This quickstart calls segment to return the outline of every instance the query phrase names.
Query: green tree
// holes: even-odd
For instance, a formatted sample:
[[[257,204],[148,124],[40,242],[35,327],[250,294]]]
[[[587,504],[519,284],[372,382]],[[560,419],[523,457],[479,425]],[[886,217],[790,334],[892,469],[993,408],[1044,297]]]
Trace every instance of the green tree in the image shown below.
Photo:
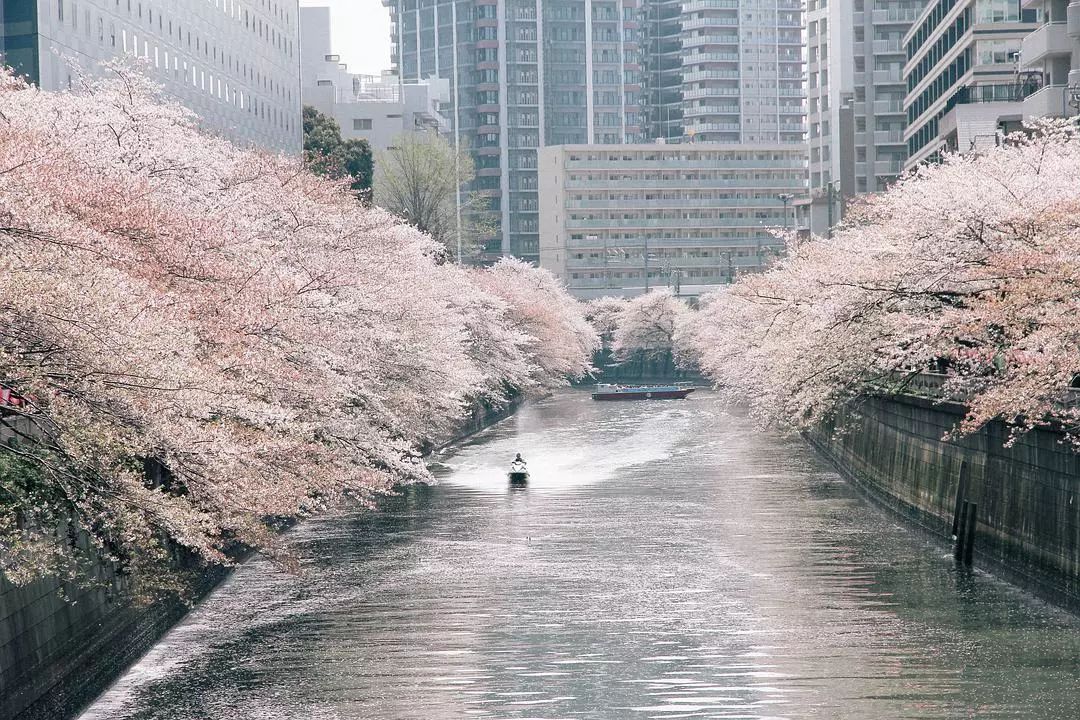
[[[459,153],[444,139],[434,134],[420,133],[407,133],[396,138],[392,147],[379,153],[374,191],[376,204],[397,215],[443,244],[451,255],[458,256],[459,241],[462,261],[474,256],[483,237],[492,233],[494,229],[487,199],[478,193],[464,189],[475,177],[473,162],[466,152]],[[458,195],[460,189],[460,196],[460,239],[458,235]]]
[[[310,106],[303,106],[304,149],[306,161],[313,172],[332,178],[352,177],[350,187],[364,199],[370,198],[373,173],[373,158],[371,148],[365,139],[343,140],[338,122]]]

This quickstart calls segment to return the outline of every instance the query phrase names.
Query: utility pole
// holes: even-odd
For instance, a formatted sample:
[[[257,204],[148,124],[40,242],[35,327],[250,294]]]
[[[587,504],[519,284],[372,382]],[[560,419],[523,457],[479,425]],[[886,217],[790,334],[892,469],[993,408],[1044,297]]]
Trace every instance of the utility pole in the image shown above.
[[[460,76],[458,72],[458,54],[456,1],[451,6],[452,35],[453,49],[452,57],[453,67],[454,141],[454,151],[455,155],[454,166],[456,191],[455,196],[456,237],[457,253],[457,264],[462,265],[462,221],[461,210],[460,137],[461,118],[459,104],[459,88]],[[400,81],[402,74],[399,70],[399,94],[403,91]],[[403,95],[399,95],[399,101],[404,102]]]
[[[828,222],[827,237],[831,238],[833,234],[834,216],[834,203],[837,198],[842,198],[839,191],[836,187],[838,181],[831,181],[826,185],[827,199],[827,216]]]
[[[650,288],[649,283],[649,271],[648,236],[645,234],[644,241],[644,266],[645,292],[648,293]]]

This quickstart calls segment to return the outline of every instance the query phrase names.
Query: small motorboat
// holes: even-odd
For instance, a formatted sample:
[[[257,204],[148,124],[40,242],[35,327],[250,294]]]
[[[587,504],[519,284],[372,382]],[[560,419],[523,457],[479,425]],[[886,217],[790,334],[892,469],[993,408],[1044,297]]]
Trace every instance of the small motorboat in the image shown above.
[[[623,400],[682,399],[694,392],[694,388],[681,384],[659,385],[632,385],[598,384],[592,394],[592,400]]]

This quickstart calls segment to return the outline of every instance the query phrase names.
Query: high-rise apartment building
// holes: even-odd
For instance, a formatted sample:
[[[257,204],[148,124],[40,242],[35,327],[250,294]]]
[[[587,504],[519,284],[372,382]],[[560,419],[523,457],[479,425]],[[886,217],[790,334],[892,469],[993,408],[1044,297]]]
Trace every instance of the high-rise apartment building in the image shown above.
[[[678,22],[680,53],[677,73],[679,77],[683,136],[695,142],[749,143],[802,143],[805,130],[801,0],[682,0]],[[662,106],[653,110],[663,116]],[[667,130],[678,132],[677,125]]]
[[[826,232],[830,225],[841,220],[847,199],[859,194],[884,190],[901,173],[906,156],[903,66],[906,58],[902,39],[924,5],[926,0],[852,0],[844,1],[808,0],[806,7],[808,156],[809,160],[809,196],[798,204],[800,227],[818,234]]]
[[[1020,69],[1023,76],[1041,80],[1041,88],[1024,98],[1022,110],[1025,117],[1070,117],[1080,113],[1080,0],[1023,0],[1022,8],[1039,12],[1042,24],[1023,39],[1020,46]]]
[[[1021,7],[1021,0],[933,0],[922,11],[905,36],[906,127],[905,136],[908,147],[907,167],[932,159],[943,150],[965,152],[996,143],[1002,133],[1019,127],[1024,115],[1024,99],[1040,88],[1043,82],[1041,73],[1020,73],[1017,57],[1025,37],[1040,26],[1041,9]]]
[[[450,80],[450,101],[443,108],[453,127],[453,141],[474,155],[476,169],[475,189],[490,198],[490,210],[500,220],[500,234],[486,245],[487,255],[511,254],[530,260],[538,260],[539,240],[537,149],[549,144],[639,142],[645,135],[642,107],[642,31],[639,0],[384,0],[394,23],[394,65],[404,82],[440,77]]]
[[[809,1],[807,5],[807,97],[810,188],[813,195],[827,195],[826,188],[831,182],[840,197],[883,190],[897,178],[906,157],[903,66],[905,61],[903,37],[923,7],[923,0],[855,0],[848,2]]]
[[[801,3],[797,0],[656,0],[646,3],[646,75],[650,136],[677,142],[760,142],[801,143],[805,129],[801,27]]]
[[[801,0],[385,0],[394,18],[395,65],[406,80],[438,76],[451,80],[451,101],[447,109],[457,142],[476,156],[478,189],[488,193],[501,222],[501,234],[488,250],[537,260],[539,248],[537,149],[551,145],[639,143],[655,139],[678,142],[803,146],[805,132],[802,79]]]
[[[641,144],[545,147],[540,153],[541,265],[563,279],[571,293],[581,298],[642,293],[646,288],[669,285],[691,295],[735,280],[741,273],[759,271],[783,250],[774,232],[792,223],[792,198],[805,191],[806,167],[805,151],[801,144],[729,144],[707,143],[661,144]]]
[[[200,115],[204,126],[237,142],[275,150],[299,153],[302,145],[298,0],[0,0],[0,59],[47,91],[69,88],[72,78],[71,62],[92,70],[98,62],[126,54],[143,57],[153,78],[164,86],[165,91]]]

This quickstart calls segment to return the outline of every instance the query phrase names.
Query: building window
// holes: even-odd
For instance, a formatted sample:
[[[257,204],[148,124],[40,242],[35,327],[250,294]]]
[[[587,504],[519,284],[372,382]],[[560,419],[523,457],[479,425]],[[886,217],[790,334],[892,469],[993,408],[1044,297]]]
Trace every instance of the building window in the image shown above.
[[[368,130],[372,130],[372,120],[369,118],[353,118],[353,131]]]

